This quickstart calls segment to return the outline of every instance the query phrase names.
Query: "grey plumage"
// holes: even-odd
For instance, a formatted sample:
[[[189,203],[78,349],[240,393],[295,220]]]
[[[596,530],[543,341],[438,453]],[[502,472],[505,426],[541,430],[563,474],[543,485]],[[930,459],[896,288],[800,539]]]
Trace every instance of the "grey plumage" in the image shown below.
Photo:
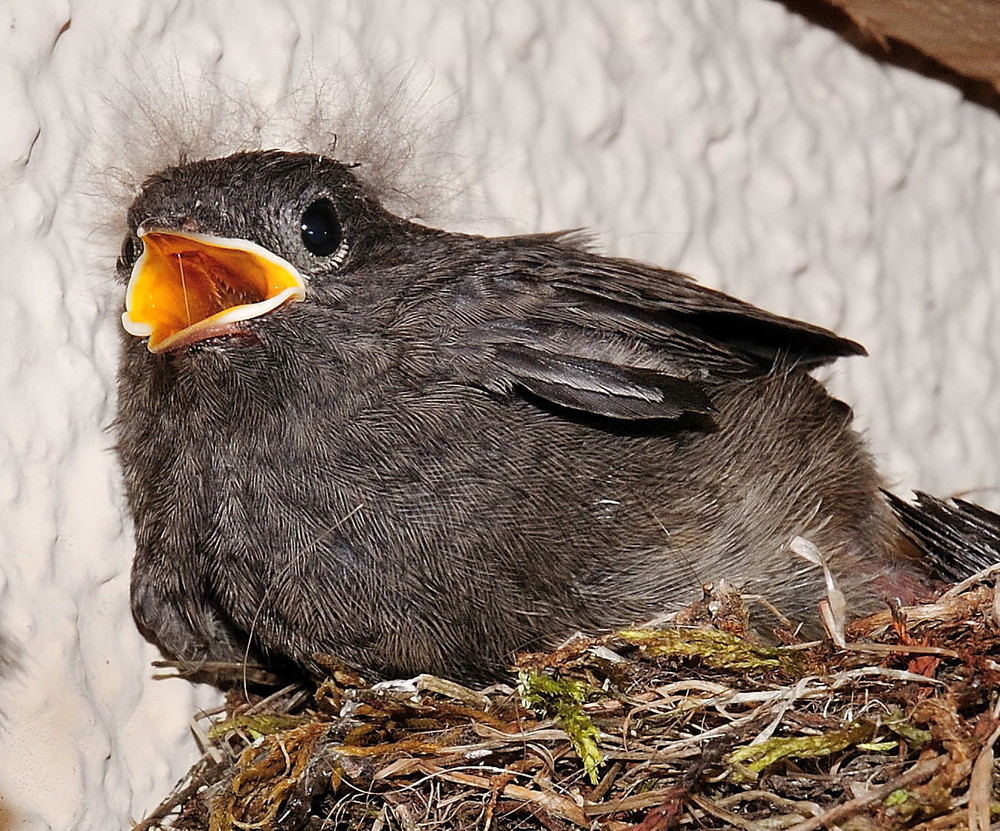
[[[130,236],[118,270],[126,282],[141,244],[139,226],[249,240],[284,258],[306,278],[306,298],[230,327],[226,334],[153,355],[140,338],[125,335],[119,382],[119,448],[137,540],[132,603],[138,623],[167,652],[188,662],[245,657],[283,657],[314,671],[316,653],[330,653],[379,676],[434,671],[477,681],[497,676],[515,650],[553,643],[571,633],[625,625],[684,604],[701,583],[725,577],[749,591],[761,591],[791,616],[811,622],[824,589],[818,570],[788,553],[792,537],[808,536],[828,558],[856,612],[875,608],[880,598],[921,578],[908,558],[869,455],[851,426],[850,408],[830,397],[807,370],[863,349],[823,329],[769,314],[667,270],[589,253],[569,234],[488,239],[448,233],[406,222],[384,211],[349,169],[325,158],[271,151],[185,165],[152,176],[129,211]],[[334,208],[343,243],[325,257],[312,254],[303,243],[302,215],[321,199]]]

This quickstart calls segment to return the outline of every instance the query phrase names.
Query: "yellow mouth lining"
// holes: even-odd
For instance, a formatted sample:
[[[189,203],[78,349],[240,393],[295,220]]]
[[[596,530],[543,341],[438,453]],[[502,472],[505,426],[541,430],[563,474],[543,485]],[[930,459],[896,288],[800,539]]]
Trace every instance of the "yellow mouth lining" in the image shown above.
[[[305,298],[305,283],[297,269],[284,259],[251,241],[172,231],[147,230],[140,227],[138,234],[143,243],[143,253],[134,265],[126,293],[126,310],[122,316],[123,327],[131,334],[149,338],[148,347],[151,352],[161,352],[234,331],[237,323],[258,317],[288,302]]]

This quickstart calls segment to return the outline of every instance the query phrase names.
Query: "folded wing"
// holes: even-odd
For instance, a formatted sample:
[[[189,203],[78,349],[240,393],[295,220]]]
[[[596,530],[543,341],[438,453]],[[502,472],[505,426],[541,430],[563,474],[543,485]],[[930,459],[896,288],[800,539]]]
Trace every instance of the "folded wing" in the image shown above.
[[[461,345],[476,383],[498,392],[519,388],[559,406],[616,419],[673,419],[687,413],[712,413],[712,388],[721,382],[758,377],[774,370],[807,371],[843,356],[865,354],[863,347],[820,327],[774,315],[722,293],[698,285],[683,274],[630,261],[592,255],[558,235],[501,239],[502,251],[494,266],[477,274],[478,309],[486,310],[485,316],[463,332]]]

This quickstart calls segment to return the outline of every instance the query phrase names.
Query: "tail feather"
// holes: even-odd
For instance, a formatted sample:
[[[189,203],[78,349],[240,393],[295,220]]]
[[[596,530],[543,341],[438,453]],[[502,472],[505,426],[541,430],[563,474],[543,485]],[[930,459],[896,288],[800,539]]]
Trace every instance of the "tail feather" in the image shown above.
[[[986,568],[1000,563],[1000,515],[974,504],[959,499],[943,500],[921,492],[915,492],[916,503],[909,503],[886,491],[886,497],[901,523],[904,535],[922,552],[929,568],[940,578],[953,582],[958,582]]]

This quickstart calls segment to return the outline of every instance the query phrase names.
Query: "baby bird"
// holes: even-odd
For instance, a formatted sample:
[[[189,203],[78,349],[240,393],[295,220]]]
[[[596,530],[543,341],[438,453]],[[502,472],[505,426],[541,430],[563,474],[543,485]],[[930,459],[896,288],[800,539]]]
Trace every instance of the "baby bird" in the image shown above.
[[[590,253],[572,233],[489,238],[428,228],[389,214],[350,167],[322,156],[263,150],[181,165],[151,176],[132,205],[117,274],[125,289],[124,338],[119,378],[118,445],[137,542],[132,581],[133,613],[142,630],[168,654],[186,663],[281,659],[318,674],[325,654],[379,677],[429,672],[475,683],[498,678],[517,650],[554,644],[575,631],[601,632],[679,608],[697,596],[699,585],[725,578],[746,592],[763,593],[788,616],[815,625],[817,603],[825,594],[822,570],[790,552],[795,537],[807,538],[822,553],[856,613],[869,611],[923,578],[879,489],[880,481],[846,405],[832,398],[808,372],[838,357],[865,353],[861,346],[816,326],[773,315],[668,270]]]

